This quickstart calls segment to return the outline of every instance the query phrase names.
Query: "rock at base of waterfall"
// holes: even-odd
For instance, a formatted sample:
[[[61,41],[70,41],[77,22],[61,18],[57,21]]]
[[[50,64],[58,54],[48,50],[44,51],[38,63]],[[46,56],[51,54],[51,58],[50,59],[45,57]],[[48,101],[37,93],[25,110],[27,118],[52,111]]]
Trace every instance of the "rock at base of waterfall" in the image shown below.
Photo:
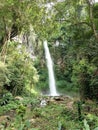
[[[40,106],[43,107],[47,105],[47,102],[44,98],[42,101],[41,99]]]

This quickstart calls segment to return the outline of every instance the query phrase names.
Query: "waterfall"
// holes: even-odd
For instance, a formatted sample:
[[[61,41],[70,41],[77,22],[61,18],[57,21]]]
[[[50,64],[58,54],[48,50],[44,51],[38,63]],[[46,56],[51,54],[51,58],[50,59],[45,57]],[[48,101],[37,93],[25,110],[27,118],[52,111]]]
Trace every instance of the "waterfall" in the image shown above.
[[[47,41],[44,41],[45,57],[46,57],[48,72],[49,77],[49,81],[50,95],[53,96],[57,96],[58,94],[56,89],[55,78],[54,77],[53,64],[51,56],[49,50],[47,43]]]

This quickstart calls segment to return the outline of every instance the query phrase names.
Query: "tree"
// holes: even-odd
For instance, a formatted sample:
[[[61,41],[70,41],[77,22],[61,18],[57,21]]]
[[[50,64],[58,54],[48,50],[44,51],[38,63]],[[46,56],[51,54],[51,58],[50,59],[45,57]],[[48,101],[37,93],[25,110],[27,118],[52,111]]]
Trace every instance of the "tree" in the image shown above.
[[[54,36],[52,34],[50,39],[54,39],[54,43],[57,39],[60,43],[58,47],[54,47],[59,51],[58,57],[56,53],[53,54],[56,59],[55,63],[58,62],[57,68],[58,72],[58,77],[56,78],[59,78],[59,74],[60,74],[60,78],[64,80],[64,77],[67,81],[67,84],[65,82],[65,86],[68,85],[69,86],[68,82],[69,83],[74,85],[74,87],[78,87],[80,90],[80,94],[82,98],[97,98],[97,95],[95,94],[95,90],[98,92],[97,88],[95,84],[97,84],[97,76],[98,75],[94,76],[94,73],[97,72],[97,59],[98,55],[97,50],[97,42],[98,44],[97,35],[96,12],[95,10],[97,9],[97,5],[98,4],[94,3],[92,5],[90,1],[82,0],[76,1],[78,0],[72,1],[66,1],[68,0],[55,4],[54,8],[55,14],[52,20],[54,21],[54,25],[56,22],[58,26],[58,29],[56,27],[56,30],[59,30]],[[83,66],[80,67],[80,63],[83,61],[87,61],[85,63],[85,67]],[[74,75],[74,72],[76,68],[78,68],[79,66],[80,70],[76,70],[77,74]],[[62,77],[60,72],[62,68],[61,67],[63,63],[63,66]],[[95,80],[95,82],[93,82],[92,76]],[[59,65],[60,62],[60,67]],[[92,67],[92,72],[91,70]],[[94,83],[93,85],[92,82]],[[59,57],[59,61],[58,59]],[[89,93],[88,91],[89,89]]]

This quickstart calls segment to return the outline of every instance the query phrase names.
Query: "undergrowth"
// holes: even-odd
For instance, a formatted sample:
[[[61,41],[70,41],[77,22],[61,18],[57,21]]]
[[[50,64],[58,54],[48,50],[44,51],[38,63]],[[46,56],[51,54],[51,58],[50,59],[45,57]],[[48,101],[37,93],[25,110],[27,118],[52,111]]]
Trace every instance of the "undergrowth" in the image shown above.
[[[0,121],[0,129],[3,130],[98,130],[98,118],[95,111],[96,111],[96,104],[94,103],[92,103],[92,107],[88,112],[87,107],[90,106],[91,108],[91,103],[87,102],[81,106],[82,108],[81,107],[82,120],[79,120],[79,118],[77,106],[77,101],[76,103],[73,99],[73,108],[68,108],[67,103],[72,101],[68,99],[64,99],[62,102],[53,100],[53,101],[48,102],[46,106],[40,106],[40,99],[42,98],[32,97],[24,97],[23,100],[16,100],[13,98],[11,98],[9,102],[0,107],[0,116],[1,114]],[[5,115],[9,116],[9,118],[5,120],[4,120],[1,118]],[[12,116],[10,113],[12,110]]]

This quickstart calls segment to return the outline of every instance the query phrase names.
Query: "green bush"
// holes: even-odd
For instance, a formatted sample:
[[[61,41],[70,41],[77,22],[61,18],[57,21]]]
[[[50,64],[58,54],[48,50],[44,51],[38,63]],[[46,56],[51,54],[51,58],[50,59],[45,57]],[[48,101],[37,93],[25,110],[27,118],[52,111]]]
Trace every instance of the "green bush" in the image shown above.
[[[13,98],[12,94],[8,92],[4,94],[3,94],[2,98],[0,100],[0,105],[2,106],[8,104]]]
[[[80,95],[81,99],[88,99],[86,98],[93,99],[97,99],[98,97],[97,95],[98,91],[97,87],[98,81],[98,76],[94,74],[96,71],[97,67],[93,64],[87,63],[89,62],[85,59],[81,59],[79,62],[74,64],[73,66],[73,70],[72,81],[75,87],[76,85],[78,89],[79,87]]]
[[[9,76],[9,71],[6,64],[0,61],[0,92],[1,94],[4,88],[3,87],[6,83],[8,85],[10,81]]]
[[[27,53],[26,49],[27,48],[21,45],[21,48],[18,48],[19,45],[15,43],[12,43],[15,45],[11,46],[13,44],[11,43],[10,42],[9,47],[8,54],[6,62],[8,63],[8,69],[10,72],[11,73],[10,78],[10,85],[5,87],[7,88],[7,89],[11,91],[14,95],[18,95],[16,94],[20,95],[23,91],[26,91],[26,89],[31,88],[32,88],[33,85],[38,81],[38,77],[37,72],[35,68],[33,63],[34,61],[29,57],[29,53]]]
[[[6,56],[5,63],[0,62],[0,91],[2,86],[2,89],[5,89],[12,93],[14,95],[21,95],[21,94],[29,91],[30,93],[32,88],[33,90],[34,88],[35,83],[38,81],[38,76],[37,71],[34,66],[34,62],[33,59],[31,59],[28,52],[27,51],[25,46],[21,45],[20,49],[19,47],[19,43],[13,42],[8,42],[8,48],[7,52],[8,52]]]

